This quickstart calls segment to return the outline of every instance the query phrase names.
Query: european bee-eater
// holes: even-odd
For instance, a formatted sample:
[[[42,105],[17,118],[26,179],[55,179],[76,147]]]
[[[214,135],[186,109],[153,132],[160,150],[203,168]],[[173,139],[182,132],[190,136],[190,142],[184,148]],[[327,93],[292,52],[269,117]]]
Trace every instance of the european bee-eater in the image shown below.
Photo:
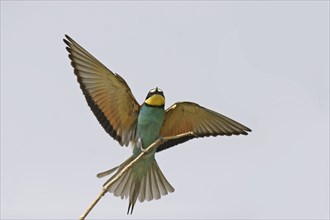
[[[168,141],[160,145],[152,152],[145,155],[124,174],[115,184],[110,187],[109,191],[116,196],[123,198],[129,198],[128,213],[132,214],[137,198],[141,202],[147,200],[160,199],[162,196],[174,191],[174,189],[164,176],[155,159],[155,153],[197,137],[202,137],[222,135],[247,135],[251,130],[247,127],[225,116],[194,103],[190,102],[178,102],[172,105],[165,111],[164,107],[165,103],[165,97],[163,91],[157,87],[150,90],[143,104],[139,105],[125,80],[118,74],[114,73],[105,66],[94,57],[71,38],[66,35],[66,39],[64,39],[71,63],[80,86],[90,108],[100,123],[108,134],[118,141],[121,146],[127,146],[131,143],[133,147],[133,153],[131,157],[119,166],[107,171],[98,174],[98,177],[102,177],[124,167],[159,137],[166,137],[173,136],[188,132],[192,132],[194,134],[178,139]]]

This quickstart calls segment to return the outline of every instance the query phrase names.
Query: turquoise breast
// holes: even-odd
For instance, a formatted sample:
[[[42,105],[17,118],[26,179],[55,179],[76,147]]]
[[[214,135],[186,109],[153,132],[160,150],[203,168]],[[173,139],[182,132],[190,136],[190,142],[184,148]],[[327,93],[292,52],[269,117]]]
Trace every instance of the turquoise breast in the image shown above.
[[[164,120],[165,112],[164,107],[159,107],[149,106],[145,104],[143,106],[142,104],[138,117],[136,135],[136,139],[141,138],[143,148],[146,148],[156,140],[159,136],[160,130],[162,126]],[[141,151],[135,147],[134,148],[134,154],[137,154]]]

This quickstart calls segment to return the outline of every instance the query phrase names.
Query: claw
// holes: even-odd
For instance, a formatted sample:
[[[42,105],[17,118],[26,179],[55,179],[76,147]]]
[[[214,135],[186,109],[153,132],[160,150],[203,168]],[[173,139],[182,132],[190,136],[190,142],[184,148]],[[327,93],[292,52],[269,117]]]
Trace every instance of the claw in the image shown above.
[[[164,142],[164,138],[161,136],[158,137],[158,138],[161,144],[162,143]]]

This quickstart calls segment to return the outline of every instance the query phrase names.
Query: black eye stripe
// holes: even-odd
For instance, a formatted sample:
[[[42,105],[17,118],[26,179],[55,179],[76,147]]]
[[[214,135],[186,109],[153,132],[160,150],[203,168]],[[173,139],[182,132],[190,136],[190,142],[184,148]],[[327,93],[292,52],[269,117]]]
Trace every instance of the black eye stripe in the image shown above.
[[[163,91],[158,89],[154,89],[152,90],[148,93],[148,94],[146,98],[147,99],[153,95],[158,94],[164,97],[165,98]]]

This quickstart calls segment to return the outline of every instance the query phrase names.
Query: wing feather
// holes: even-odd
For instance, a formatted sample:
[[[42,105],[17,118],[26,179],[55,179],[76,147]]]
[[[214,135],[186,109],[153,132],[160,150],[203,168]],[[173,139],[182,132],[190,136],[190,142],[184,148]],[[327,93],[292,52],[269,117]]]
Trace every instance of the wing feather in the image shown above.
[[[211,110],[198,105],[198,104],[190,102],[178,102],[173,105],[167,109],[165,114],[165,118],[160,134],[163,137],[173,136],[189,132],[193,132],[193,135],[189,135],[178,139],[168,141],[164,143],[157,148],[157,152],[161,151],[168,148],[197,137],[202,137],[224,135],[228,136],[233,135],[246,135],[252,130],[247,127],[223,115]]]
[[[88,104],[96,117],[107,133],[110,135],[122,145],[128,145],[130,141],[134,141],[136,121],[140,107],[133,95],[129,87],[123,78],[119,75],[112,72],[99,61],[66,34],[66,39],[64,39],[71,63],[74,69],[75,74]]]

